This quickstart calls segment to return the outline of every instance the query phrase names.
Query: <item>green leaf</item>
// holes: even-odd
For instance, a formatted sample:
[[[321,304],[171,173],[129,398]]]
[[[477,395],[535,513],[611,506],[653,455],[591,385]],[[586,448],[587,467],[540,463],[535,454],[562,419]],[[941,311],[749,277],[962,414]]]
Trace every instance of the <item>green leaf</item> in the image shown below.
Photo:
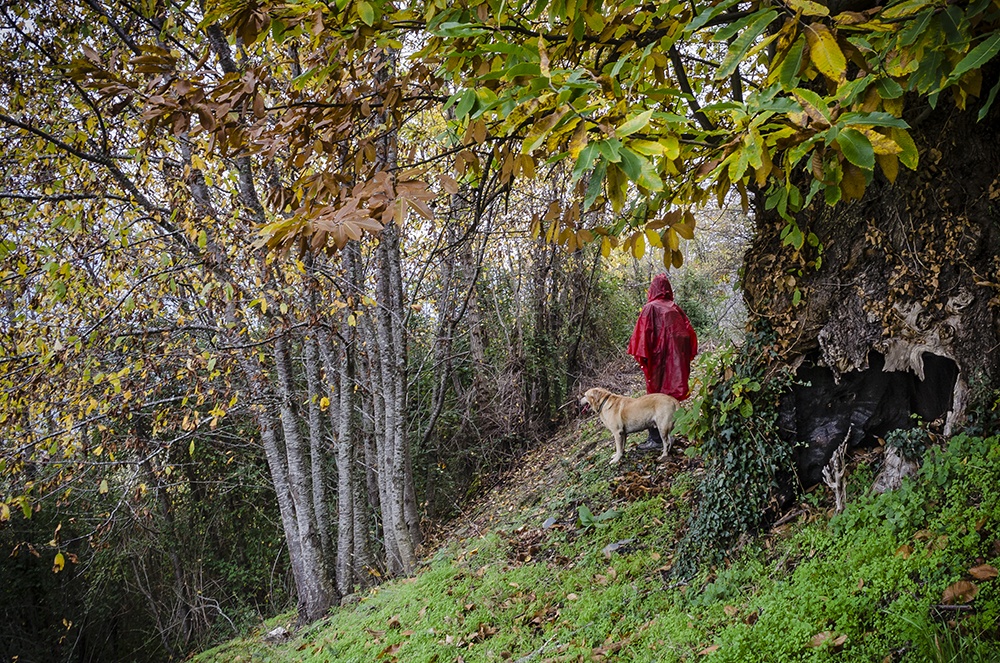
[[[844,156],[849,162],[865,170],[873,170],[875,162],[874,151],[869,139],[856,129],[848,128],[839,132],[835,142],[839,145]]]
[[[759,18],[760,14],[755,11],[721,28],[712,35],[712,41],[719,42],[726,42]]]
[[[620,155],[620,166],[623,172],[633,181],[638,181],[642,173],[642,158],[634,152],[626,148],[622,148],[619,153]]]
[[[874,127],[888,127],[907,128],[908,124],[903,119],[895,117],[889,113],[881,112],[862,113],[854,112],[849,112],[841,115],[837,121],[838,125],[858,125]]]
[[[693,33],[701,28],[714,18],[739,2],[741,0],[726,0],[708,8],[696,17],[687,27],[688,33]]]
[[[954,82],[964,74],[970,70],[980,68],[996,55],[1000,50],[1000,31],[982,42],[965,56],[954,68],[949,78],[949,82]]]
[[[622,514],[620,512],[613,509],[610,509],[593,518],[595,522],[604,522],[618,517]]]
[[[645,128],[653,114],[653,110],[648,110],[631,118],[615,129],[615,134],[619,137],[625,137]]]
[[[792,90],[798,83],[798,73],[801,68],[802,56],[805,44],[805,39],[800,35],[788,51],[781,63],[778,73],[778,78],[783,90]]]
[[[587,189],[585,196],[583,208],[586,210],[592,206],[601,192],[606,175],[607,166],[607,162],[601,159],[597,164],[591,174]]]
[[[614,163],[618,163],[620,159],[621,142],[615,139],[607,139],[595,143],[602,156],[609,162]]]
[[[732,43],[729,48],[726,56],[715,75],[717,81],[731,76],[755,41],[779,15],[773,9],[757,15],[754,20]]]
[[[470,89],[466,89],[459,99],[455,112],[456,119],[460,120],[467,116],[475,103],[477,96],[474,90]]]
[[[880,19],[889,20],[903,18],[915,14],[929,5],[938,4],[933,0],[909,0],[904,2],[896,4],[883,11],[879,16]]]
[[[983,119],[989,111],[994,102],[998,92],[1000,89],[1000,80],[991,90],[985,103],[980,109],[977,118],[978,121],[982,121]]]
[[[903,87],[897,82],[890,78],[881,78],[876,84],[877,91],[882,99],[894,99],[903,95]]]
[[[807,105],[811,107],[821,114],[827,121],[830,121],[830,113],[828,105],[824,99],[815,92],[805,88],[795,88],[792,95],[795,96],[804,110],[807,110]]]
[[[596,144],[592,143],[588,143],[581,151],[577,159],[573,172],[573,176],[574,180],[578,180],[582,176],[584,172],[589,171],[592,167],[595,159],[599,153]]]
[[[361,19],[366,25],[371,26],[374,24],[375,14],[373,6],[365,0],[358,3],[358,12]]]

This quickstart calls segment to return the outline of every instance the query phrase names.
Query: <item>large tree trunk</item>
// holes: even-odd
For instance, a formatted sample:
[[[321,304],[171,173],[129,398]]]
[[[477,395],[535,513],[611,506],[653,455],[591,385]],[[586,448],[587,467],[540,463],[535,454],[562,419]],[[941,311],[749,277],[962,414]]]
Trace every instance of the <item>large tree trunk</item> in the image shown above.
[[[912,413],[950,434],[962,425],[972,386],[996,380],[1000,366],[998,305],[1000,301],[1000,116],[996,105],[988,118],[976,123],[976,110],[958,111],[944,98],[936,110],[910,123],[920,152],[920,170],[902,172],[892,186],[879,173],[862,200],[829,208],[818,202],[798,216],[799,227],[818,236],[823,252],[806,244],[800,252],[782,244],[780,234],[785,223],[773,213],[758,210],[758,234],[747,255],[744,282],[749,311],[770,321],[788,364],[796,368],[801,381],[782,405],[783,427],[790,438],[809,442],[798,458],[800,479],[807,485],[819,482],[822,468],[851,428],[850,446],[870,444],[893,429],[913,427]],[[818,270],[813,262],[818,256],[823,260]],[[794,305],[797,289],[803,302]]]

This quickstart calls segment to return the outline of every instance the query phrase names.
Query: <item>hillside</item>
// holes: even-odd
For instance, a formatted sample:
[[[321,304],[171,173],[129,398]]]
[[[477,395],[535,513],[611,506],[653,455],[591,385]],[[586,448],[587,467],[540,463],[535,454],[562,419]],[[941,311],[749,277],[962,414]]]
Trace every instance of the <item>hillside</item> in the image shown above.
[[[1000,581],[995,579],[1000,560],[1000,451],[996,439],[958,437],[928,453],[919,477],[888,496],[869,495],[878,450],[853,459],[849,472],[849,507],[835,516],[823,491],[813,491],[773,529],[731,552],[725,564],[685,581],[671,575],[672,551],[693,506],[693,489],[702,471],[696,451],[677,444],[670,462],[660,466],[632,445],[620,467],[610,468],[611,436],[592,417],[575,423],[542,447],[524,456],[513,470],[436,537],[436,548],[426,553],[417,576],[382,585],[316,623],[285,637],[266,638],[275,627],[292,629],[293,614],[270,620],[248,635],[193,658],[200,663],[247,661],[404,661],[408,662],[539,661],[999,661]]]

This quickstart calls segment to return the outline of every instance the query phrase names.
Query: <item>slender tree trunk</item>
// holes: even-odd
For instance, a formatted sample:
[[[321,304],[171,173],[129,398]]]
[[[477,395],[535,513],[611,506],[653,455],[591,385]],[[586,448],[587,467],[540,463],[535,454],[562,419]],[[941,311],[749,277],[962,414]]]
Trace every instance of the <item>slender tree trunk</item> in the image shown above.
[[[365,330],[369,337],[367,341],[369,363],[366,384],[370,385],[372,392],[371,402],[374,446],[374,470],[377,487],[379,509],[386,566],[389,573],[396,575],[401,574],[403,570],[396,537],[397,531],[393,524],[394,520],[393,508],[395,504],[391,487],[391,454],[393,439],[387,429],[388,414],[386,410],[391,404],[384,376],[382,355],[384,351],[383,341],[377,329],[382,324],[377,320],[381,314],[376,309],[375,320],[366,325]]]
[[[329,580],[322,553],[312,500],[311,472],[308,454],[299,429],[299,417],[295,409],[294,390],[291,373],[291,365],[286,338],[280,337],[275,341],[274,352],[279,394],[279,409],[287,459],[288,483],[293,504],[304,574],[303,583],[299,588],[300,618],[310,622],[322,617],[334,600],[334,592]]]
[[[307,405],[313,516],[319,535],[321,554],[326,562],[331,561],[333,556],[326,486],[326,476],[324,464],[325,437],[321,405],[321,399],[328,396],[330,391],[320,377],[320,356],[318,335],[315,331],[304,339],[304,360],[308,391],[308,401]]]

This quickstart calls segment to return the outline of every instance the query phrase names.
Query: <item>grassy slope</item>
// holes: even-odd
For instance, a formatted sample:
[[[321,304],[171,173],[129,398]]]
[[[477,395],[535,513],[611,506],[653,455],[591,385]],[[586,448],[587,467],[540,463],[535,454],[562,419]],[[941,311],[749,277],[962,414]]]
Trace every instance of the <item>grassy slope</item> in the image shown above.
[[[800,507],[799,517],[734,553],[725,568],[708,569],[685,585],[668,575],[673,545],[691,508],[700,464],[675,451],[674,461],[660,468],[634,448],[616,470],[606,465],[611,454],[609,435],[592,419],[524,459],[521,469],[472,508],[414,578],[387,583],[281,644],[265,644],[260,637],[269,628],[292,621],[289,615],[264,625],[255,633],[197,656],[198,663],[246,661],[358,661],[444,662],[465,661],[826,661],[1000,660],[997,626],[1000,615],[1000,580],[976,580],[968,570],[978,565],[1000,565],[1000,444],[959,438],[924,467],[919,480],[888,496],[861,495],[870,483],[870,470],[863,464],[849,478],[853,501],[846,512],[831,519],[820,495]],[[970,578],[979,590],[960,629],[950,628],[932,609],[950,584]],[[583,529],[575,521],[582,504],[598,515],[615,508],[621,515]]]

